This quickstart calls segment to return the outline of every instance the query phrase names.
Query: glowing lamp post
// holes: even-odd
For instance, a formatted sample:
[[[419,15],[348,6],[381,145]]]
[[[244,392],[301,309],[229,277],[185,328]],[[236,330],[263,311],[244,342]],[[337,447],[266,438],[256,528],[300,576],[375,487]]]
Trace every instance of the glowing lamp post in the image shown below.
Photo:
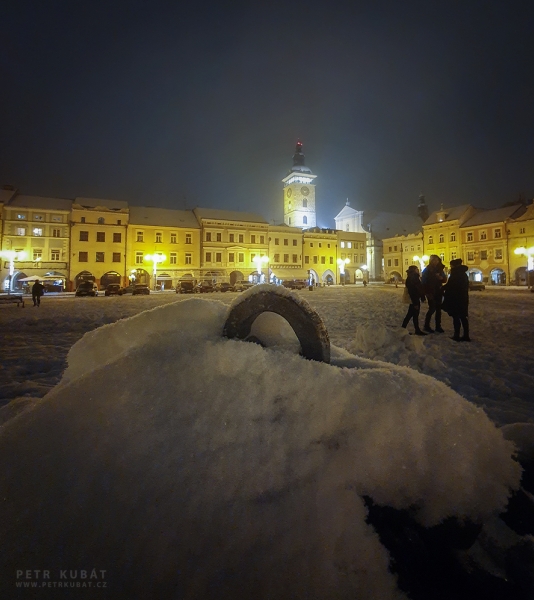
[[[527,262],[526,275],[525,274],[527,289],[531,288],[530,287],[529,274],[530,271],[534,270],[534,247],[528,248],[523,247],[519,247],[514,250],[514,254],[525,257],[527,258]]]
[[[413,260],[419,263],[420,268],[421,272],[424,268],[425,266],[425,263],[429,260],[429,256],[425,255],[424,255],[421,257],[420,257],[416,255],[416,256],[413,257]]]
[[[369,279],[368,266],[365,264],[360,267],[363,273],[363,279],[364,285],[367,285]]]
[[[339,267],[341,284],[345,286],[345,264],[349,264],[350,260],[347,258],[345,259],[338,259],[337,262]]]
[[[269,262],[269,260],[268,256],[258,256],[260,255],[253,257],[253,261],[256,265],[257,272],[259,276],[259,281],[261,284],[262,274],[262,263],[265,264]]]
[[[151,255],[145,255],[145,259],[152,261],[153,265],[154,288],[154,290],[156,290],[157,282],[157,264],[165,261],[166,260],[166,256],[162,254],[155,254]]]
[[[12,281],[14,273],[14,264],[16,260],[24,260],[28,254],[24,251],[19,252],[12,250],[6,250],[1,252],[0,251],[0,256],[8,260],[9,262],[9,281],[8,294],[10,294],[12,290]]]

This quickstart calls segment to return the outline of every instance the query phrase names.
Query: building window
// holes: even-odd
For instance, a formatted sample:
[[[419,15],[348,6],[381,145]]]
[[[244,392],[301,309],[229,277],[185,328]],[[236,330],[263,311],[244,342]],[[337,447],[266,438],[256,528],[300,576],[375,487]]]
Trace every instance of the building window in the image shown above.
[[[304,262],[306,263],[304,264],[309,264],[309,256],[305,256]]]
[[[455,260],[457,256],[457,255],[456,251],[452,251],[454,252],[451,252],[451,260]]]
[[[440,258],[442,262],[445,260],[445,256],[443,252],[439,254]]]
[[[143,252],[136,251],[135,262],[135,264],[143,264]]]
[[[122,222],[121,219],[118,219],[117,221],[117,225],[121,225]]]
[[[344,260],[347,258],[345,253],[341,253],[341,259]]]
[[[105,259],[105,255],[104,252],[96,252],[95,255],[95,262],[105,262],[104,257]]]
[[[500,260],[502,260],[503,256],[503,252],[502,249],[495,249],[495,259]]]
[[[487,232],[485,231],[480,231],[479,238],[480,236],[480,240],[486,240],[487,238]]]
[[[190,233],[186,233],[185,239],[185,243],[188,244],[192,244],[192,234]]]
[[[453,231],[450,235],[450,240],[451,242],[455,242],[456,240],[456,233],[454,232]],[[413,248],[412,249],[413,251]]]
[[[190,253],[186,253],[185,256],[185,264],[188,265],[192,264],[192,254]]]
[[[298,244],[298,243],[297,239],[294,239],[292,240],[293,246],[297,246]]]
[[[303,224],[306,225],[307,223],[307,217],[305,216],[303,216]]]
[[[286,239],[284,239],[284,244],[285,246],[289,245],[289,241],[286,237]]]
[[[244,261],[244,253],[238,253],[238,261],[239,263],[243,263]]]
[[[229,235],[229,241],[230,243],[234,243],[235,241],[235,234],[231,233]]]
[[[113,252],[112,257],[112,262],[119,263],[121,262],[121,253],[119,252]]]
[[[251,244],[255,244],[256,242],[256,235],[251,235]]]
[[[333,257],[330,257],[330,264],[332,265],[334,261]]]
[[[221,252],[217,252],[215,255],[215,259],[216,263],[222,263],[222,254]]]
[[[105,242],[105,232],[97,232],[96,237],[96,241],[99,242]]]
[[[307,199],[303,199],[303,208],[307,208],[308,204],[307,203]],[[305,224],[307,221],[308,220],[304,220]],[[303,218],[306,219],[306,217]]]
[[[288,220],[288,225],[291,226],[291,217],[289,217]]]
[[[86,222],[86,218],[82,216],[80,220],[81,223],[85,223]]]
[[[285,263],[288,263],[289,261],[289,254],[284,254],[284,258],[283,262]]]
[[[297,263],[297,261],[298,259],[296,254],[293,254],[292,257],[292,261],[293,263]]]
[[[79,240],[80,241],[88,241],[89,238],[88,231],[80,231]]]
[[[243,234],[239,234],[238,239],[239,243],[244,243],[244,236]]]
[[[523,227],[521,228],[520,229],[520,234],[525,234],[526,230],[527,229]]]
[[[250,261],[253,262],[254,262],[254,260],[256,256],[255,252],[254,254],[253,252],[250,256]]]
[[[260,236],[260,244],[264,244],[265,242],[265,236]]]
[[[162,243],[162,233],[160,232],[156,232],[155,237],[155,243]]]
[[[122,235],[120,232],[118,233],[113,233],[113,242],[116,243],[121,243]]]
[[[136,241],[139,242],[144,242],[144,232],[142,231],[137,231],[136,234]]]
[[[212,241],[211,236],[211,232],[206,232],[205,236],[205,240],[206,242],[210,242]]]
[[[53,215],[52,217],[52,221],[55,222],[63,222],[62,216],[60,215]]]
[[[88,252],[79,252],[79,262],[88,262]]]
[[[399,262],[397,258],[395,259],[394,260],[394,266],[398,266],[399,264]]]
[[[326,264],[326,260],[325,256],[321,256],[321,264],[324,264],[322,265]]]
[[[55,229],[52,229],[52,237],[56,237],[57,238],[61,237],[61,230],[57,228],[53,228]]]
[[[173,252],[171,253],[170,254],[170,264],[172,265],[176,265],[177,263],[177,253]]]
[[[26,235],[26,228],[22,227],[17,227],[16,230],[16,235],[18,236],[22,236]]]
[[[205,257],[205,262],[207,263],[211,263],[212,261],[212,253],[210,252],[206,252]]]
[[[318,264],[318,258],[317,256],[313,256],[313,262],[314,264]]]
[[[487,250],[481,250],[480,253],[480,260],[486,261],[487,259],[487,254],[488,256]]]
[[[26,214],[22,213],[18,213],[17,215],[17,219],[20,220],[25,220],[26,218]]]
[[[340,248],[345,248],[345,243],[346,242],[342,241],[340,243]],[[392,249],[391,247],[390,247],[389,248],[390,253]]]
[[[279,238],[275,238],[275,242],[274,240],[275,245],[279,245]]]
[[[439,243],[444,243],[444,236],[445,235],[441,234],[439,236]]]
[[[346,224],[346,232],[349,232],[350,231],[349,224]]]
[[[473,232],[468,232],[466,236],[466,241],[468,242],[472,242],[473,240]],[[480,238],[483,239],[482,237]],[[480,235],[482,236],[482,234]]]
[[[467,261],[470,262],[474,262],[474,252],[468,252],[467,255]]]
[[[406,260],[403,262],[405,262],[405,266],[409,264],[409,263],[408,259],[404,259]]]
[[[428,238],[428,242],[429,244],[433,244],[433,236],[429,236]]]
[[[232,252],[228,254],[228,262],[230,263],[234,263],[235,261],[235,253]]]
[[[275,254],[274,257],[274,262],[277,263],[280,261],[280,254]]]
[[[391,259],[388,259],[387,262],[387,266],[390,267],[392,266]]]
[[[500,239],[501,237],[501,229],[499,228],[494,230],[494,238],[496,239]]]
[[[40,261],[42,258],[42,250],[40,249],[34,249],[33,252],[33,261]]]
[[[43,221],[43,216],[41,215],[34,215],[34,220],[37,221]]]
[[[51,249],[50,254],[51,252],[51,261],[59,261],[60,259],[60,249]]]
[[[177,242],[177,234],[175,233],[171,233],[170,238],[170,243],[172,244],[176,244]]]
[[[105,219],[103,217],[99,217],[97,222],[99,223],[97,224],[103,224],[105,223]]]

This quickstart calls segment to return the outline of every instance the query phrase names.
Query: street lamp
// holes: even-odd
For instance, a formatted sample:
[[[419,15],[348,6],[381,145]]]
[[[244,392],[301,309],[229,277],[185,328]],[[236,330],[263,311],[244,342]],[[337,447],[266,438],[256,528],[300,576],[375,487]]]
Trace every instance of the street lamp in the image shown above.
[[[421,257],[420,257],[416,255],[416,256],[413,257],[413,260],[419,263],[421,272],[424,268],[425,264],[429,259],[429,256],[425,255],[424,255]]]
[[[24,251],[5,250],[0,252],[0,257],[7,259],[9,262],[9,279],[8,294],[10,294],[12,290],[12,281],[14,273],[14,264],[15,260],[24,260],[28,254]]]
[[[360,266],[360,267],[363,273],[363,281],[364,285],[367,285],[369,278],[368,270],[368,266],[365,264],[364,264]]]
[[[253,258],[253,261],[256,265],[257,271],[259,276],[258,278],[260,283],[261,283],[262,275],[262,263],[266,263],[270,262],[268,256],[260,256],[258,255]]]
[[[128,278],[130,282],[131,285],[133,285],[136,279],[137,270],[136,269],[132,269],[130,274]]]
[[[526,280],[527,289],[531,288],[530,287],[529,274],[530,271],[534,270],[534,247],[528,248],[523,247],[519,247],[514,250],[514,254],[521,256],[527,257],[527,266],[525,278]]]
[[[337,260],[337,262],[339,267],[340,275],[340,280],[342,280],[342,285],[345,285],[345,264],[349,264],[350,260],[348,258],[342,259],[341,258]]]
[[[149,255],[145,255],[145,257],[144,258],[148,260],[153,262],[153,268],[154,286],[154,290],[156,290],[157,280],[157,264],[166,260],[166,256],[162,254],[156,253],[157,254]]]

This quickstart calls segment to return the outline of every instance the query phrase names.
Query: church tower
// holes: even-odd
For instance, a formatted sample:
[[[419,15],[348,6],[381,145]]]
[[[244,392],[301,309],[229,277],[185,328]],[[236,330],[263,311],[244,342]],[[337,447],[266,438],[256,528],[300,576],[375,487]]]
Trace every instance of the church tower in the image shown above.
[[[284,184],[283,196],[284,200],[284,224],[294,227],[300,227],[304,229],[316,227],[315,187],[314,180],[316,177],[309,168],[305,166],[305,157],[302,151],[302,143],[298,140],[293,158],[293,166],[286,177],[282,180]]]

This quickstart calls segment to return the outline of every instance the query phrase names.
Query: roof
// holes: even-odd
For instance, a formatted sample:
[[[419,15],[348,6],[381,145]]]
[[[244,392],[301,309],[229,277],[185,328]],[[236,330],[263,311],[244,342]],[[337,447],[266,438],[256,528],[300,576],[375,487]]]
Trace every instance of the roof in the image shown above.
[[[11,198],[13,196],[17,193],[16,190],[12,189],[0,189],[0,203],[2,203],[6,204]]]
[[[468,204],[459,206],[443,208],[443,210],[433,211],[423,225],[429,225],[434,224],[440,222],[445,222],[457,220],[461,218],[464,213],[472,207],[471,205]],[[446,217],[441,220],[437,216],[442,213],[445,213]]]
[[[516,215],[521,215],[524,211],[524,205],[520,204],[488,210],[482,209],[464,223],[463,223],[462,227],[470,227],[484,224],[497,223],[502,222],[508,218],[512,218]]]
[[[72,207],[72,200],[68,199],[21,195],[16,195],[9,201],[8,205],[12,207],[16,207],[43,210],[55,210],[70,211]]]
[[[253,222],[257,223],[268,224],[264,217],[256,214],[243,212],[203,208],[195,208],[193,211],[199,220],[208,219],[217,220],[236,221]]]
[[[422,230],[422,221],[418,216],[386,212],[372,211],[367,211],[363,210],[363,226],[366,231],[370,231],[373,237],[380,239],[392,237],[396,235],[404,235],[417,233]]]
[[[179,210],[148,207],[138,207],[130,206],[130,212],[129,223],[134,225],[165,226],[195,229],[199,229],[199,224],[192,210]]]
[[[362,211],[358,211],[351,207],[350,205],[346,204],[340,212],[336,215],[335,219],[347,217],[352,217],[356,215],[357,214],[361,214]]]
[[[111,210],[121,210],[128,209],[128,202],[124,201],[104,199],[99,199],[80,197],[76,197],[73,202],[86,208],[105,208]]]

